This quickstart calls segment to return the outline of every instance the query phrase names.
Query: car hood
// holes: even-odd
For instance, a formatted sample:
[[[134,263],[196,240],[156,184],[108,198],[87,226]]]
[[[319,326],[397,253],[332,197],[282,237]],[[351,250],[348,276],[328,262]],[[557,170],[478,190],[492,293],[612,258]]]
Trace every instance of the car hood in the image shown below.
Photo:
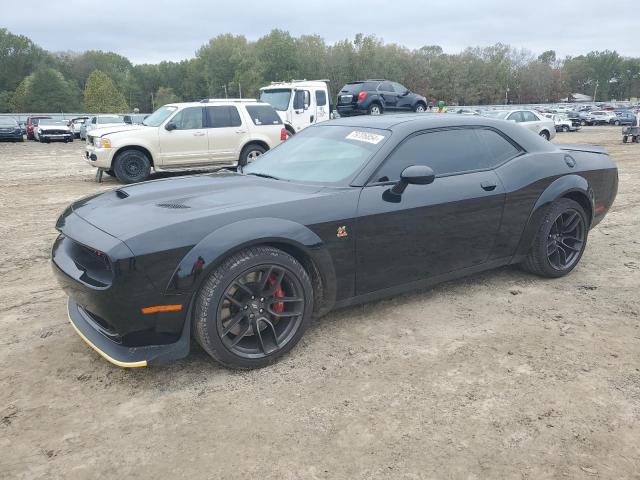
[[[161,232],[157,237],[193,234],[196,243],[202,237],[223,225],[247,218],[286,215],[285,209],[276,207],[289,202],[297,202],[326,194],[323,187],[297,184],[228,172],[180,177],[141,183],[123,187],[80,200],[72,205],[74,213],[101,230],[125,242],[152,232]],[[184,243],[194,242],[194,238],[185,239]]]
[[[141,125],[115,124],[106,124],[103,126],[90,130],[90,135],[94,137],[101,137],[101,136],[113,134],[121,132],[127,132],[133,130],[139,130],[143,128],[151,128]]]

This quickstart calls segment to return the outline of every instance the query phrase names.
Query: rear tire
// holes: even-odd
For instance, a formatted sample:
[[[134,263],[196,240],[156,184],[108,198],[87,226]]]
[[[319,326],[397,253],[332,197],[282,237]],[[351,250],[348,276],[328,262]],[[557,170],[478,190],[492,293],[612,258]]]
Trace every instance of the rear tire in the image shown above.
[[[151,163],[146,154],[137,150],[126,150],[118,155],[114,161],[113,170],[117,179],[121,182],[127,184],[139,182],[146,180],[150,174],[150,167]]]
[[[588,234],[588,217],[581,205],[571,199],[561,198],[554,202],[541,222],[528,255],[521,265],[526,270],[537,275],[550,278],[562,277],[572,271],[579,262],[586,246]],[[566,262],[562,262],[563,257]]]
[[[380,115],[384,112],[380,104],[376,103],[372,103],[369,108],[368,110],[368,114],[371,115],[378,116],[376,115]]]
[[[293,348],[301,338],[310,323],[313,309],[313,288],[308,273],[298,261],[287,253],[273,247],[259,246],[240,251],[228,258],[209,275],[197,294],[194,307],[193,322],[193,334],[200,346],[216,361],[227,367],[241,369],[261,368],[270,364]],[[279,303],[276,298],[289,297],[288,303]]]
[[[419,103],[415,106],[414,111],[414,112],[418,113],[422,113],[426,112],[426,105],[422,103]]]
[[[570,128],[568,126],[564,125],[562,128],[562,131],[565,132],[565,133],[570,131]]]
[[[541,137],[548,141],[550,140],[550,135],[548,131],[544,130],[539,133],[539,134]]]
[[[243,148],[238,162],[238,166],[243,167],[251,163],[268,150],[257,144],[249,144]]]

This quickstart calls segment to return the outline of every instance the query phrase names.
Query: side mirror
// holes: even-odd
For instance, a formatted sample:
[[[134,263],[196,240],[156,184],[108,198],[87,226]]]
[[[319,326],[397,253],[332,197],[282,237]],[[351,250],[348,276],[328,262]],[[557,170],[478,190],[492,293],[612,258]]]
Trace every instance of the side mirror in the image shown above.
[[[305,109],[303,110],[308,110],[309,106],[309,105],[305,103],[303,108]]]
[[[402,95],[403,96],[408,96],[410,92],[408,89],[404,91]]]
[[[168,122],[165,126],[165,129],[168,131],[172,131],[177,129],[177,128],[176,124],[172,122]]]
[[[391,189],[391,192],[396,195],[401,195],[409,184],[420,185],[425,185],[433,183],[435,179],[435,174],[431,167],[423,165],[414,165],[406,168],[402,171],[400,179]]]

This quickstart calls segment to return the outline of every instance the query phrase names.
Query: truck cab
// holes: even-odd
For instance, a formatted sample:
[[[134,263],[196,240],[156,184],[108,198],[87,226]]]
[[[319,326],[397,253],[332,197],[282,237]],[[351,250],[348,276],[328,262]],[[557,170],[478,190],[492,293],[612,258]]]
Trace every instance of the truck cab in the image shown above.
[[[331,119],[332,110],[329,80],[293,80],[289,82],[274,82],[260,89],[260,101],[271,104],[284,123],[288,137],[311,125]]]

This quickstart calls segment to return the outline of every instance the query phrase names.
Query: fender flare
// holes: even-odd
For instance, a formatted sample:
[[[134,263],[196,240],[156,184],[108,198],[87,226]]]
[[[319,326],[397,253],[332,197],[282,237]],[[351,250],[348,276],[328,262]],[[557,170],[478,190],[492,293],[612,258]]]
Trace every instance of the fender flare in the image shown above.
[[[560,177],[555,180],[541,193],[532,209],[528,220],[524,230],[521,236],[520,242],[515,257],[522,257],[527,255],[532,245],[540,224],[547,212],[550,205],[558,199],[574,193],[575,192],[586,197],[590,205],[590,210],[588,213],[593,222],[594,200],[594,195],[586,179],[578,175],[573,174]]]
[[[166,295],[187,294],[195,294],[213,269],[231,254],[255,245],[270,245],[279,246],[296,257],[304,263],[311,261],[313,265],[305,265],[306,269],[314,268],[309,272],[310,278],[316,273],[320,275],[322,286],[321,304],[314,307],[315,312],[321,309],[324,313],[334,304],[336,295],[336,276],[331,255],[320,237],[304,225],[285,219],[264,217],[255,219],[245,219],[219,228],[210,233],[190,250],[182,259],[172,275],[166,290]]]

